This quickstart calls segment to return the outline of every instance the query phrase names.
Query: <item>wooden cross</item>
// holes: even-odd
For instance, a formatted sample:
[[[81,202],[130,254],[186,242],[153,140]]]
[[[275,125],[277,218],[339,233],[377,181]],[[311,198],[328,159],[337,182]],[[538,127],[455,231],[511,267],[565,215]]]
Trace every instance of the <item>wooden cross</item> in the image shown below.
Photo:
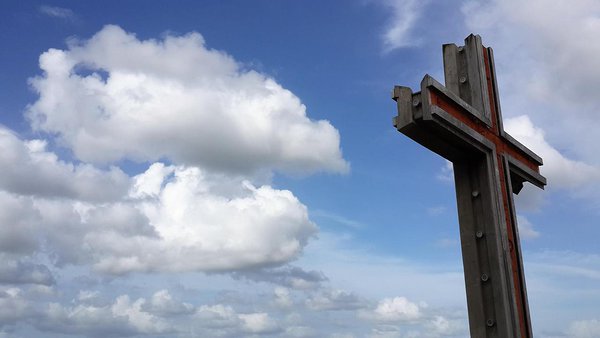
[[[402,133],[453,163],[459,218],[462,251],[471,337],[532,337],[532,333],[517,223],[512,194],[520,191],[524,182],[529,182],[543,189],[546,179],[538,173],[543,160],[513,138],[503,130],[492,49],[484,47],[479,36],[471,35],[465,39],[465,46],[458,47],[453,44],[443,45],[445,87],[427,74],[421,82],[421,91],[414,93],[409,87],[396,86],[393,91],[393,99],[397,102],[398,116],[394,118],[394,126]]]

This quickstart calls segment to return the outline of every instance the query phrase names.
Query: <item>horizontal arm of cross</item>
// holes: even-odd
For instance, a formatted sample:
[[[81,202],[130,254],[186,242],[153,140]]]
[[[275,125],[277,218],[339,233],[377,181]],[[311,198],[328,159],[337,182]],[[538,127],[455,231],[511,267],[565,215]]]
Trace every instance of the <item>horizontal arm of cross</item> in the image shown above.
[[[434,152],[451,161],[457,160],[478,153],[490,151],[497,151],[506,156],[513,172],[516,184],[527,181],[541,188],[545,186],[546,180],[539,172],[539,168],[542,164],[542,159],[502,130],[498,133],[476,118],[477,114],[476,110],[470,105],[427,74],[421,83],[421,91],[414,93],[409,87],[395,86],[392,97],[397,102],[399,115],[394,118],[394,126],[400,131]]]

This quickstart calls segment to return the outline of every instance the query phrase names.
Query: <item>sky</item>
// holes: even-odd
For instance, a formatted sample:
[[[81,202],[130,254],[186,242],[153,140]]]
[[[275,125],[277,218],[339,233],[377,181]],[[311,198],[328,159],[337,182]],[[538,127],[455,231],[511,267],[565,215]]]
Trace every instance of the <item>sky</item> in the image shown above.
[[[397,114],[390,92],[395,84],[417,89],[425,73],[443,82],[442,43],[461,44],[470,33],[478,34],[494,51],[505,130],[544,159],[545,191],[527,184],[516,200],[533,330],[536,337],[600,337],[600,224],[600,133],[600,58],[600,3],[592,0],[556,1],[535,0],[435,1],[398,0],[298,1],[3,1],[0,8],[0,337],[468,337],[468,324],[452,165],[394,130],[391,118]]]

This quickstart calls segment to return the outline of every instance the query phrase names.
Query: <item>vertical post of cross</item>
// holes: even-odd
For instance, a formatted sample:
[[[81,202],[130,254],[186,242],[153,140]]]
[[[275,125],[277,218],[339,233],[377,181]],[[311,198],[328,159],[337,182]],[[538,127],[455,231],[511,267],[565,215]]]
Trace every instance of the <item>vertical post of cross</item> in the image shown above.
[[[456,189],[461,229],[461,238],[465,276],[469,276],[467,282],[468,304],[475,309],[469,311],[472,336],[481,337],[487,336],[482,331],[489,331],[490,325],[506,326],[506,333],[499,327],[499,336],[510,336],[531,337],[532,333],[519,242],[514,240],[518,233],[515,220],[512,214],[512,196],[507,181],[509,173],[504,170],[505,162],[500,152],[494,152],[489,158],[471,159],[467,161],[458,161],[454,162]],[[453,44],[443,45],[444,69],[446,87],[468,103],[479,113],[478,120],[482,122],[495,133],[499,134],[503,131],[493,64],[491,48],[483,47],[480,36],[471,35],[465,39],[465,45],[460,47]],[[496,282],[492,283],[485,282],[486,276]],[[493,224],[498,225],[493,229],[485,229]],[[490,162],[482,166],[479,161]],[[488,318],[478,318],[485,314]]]

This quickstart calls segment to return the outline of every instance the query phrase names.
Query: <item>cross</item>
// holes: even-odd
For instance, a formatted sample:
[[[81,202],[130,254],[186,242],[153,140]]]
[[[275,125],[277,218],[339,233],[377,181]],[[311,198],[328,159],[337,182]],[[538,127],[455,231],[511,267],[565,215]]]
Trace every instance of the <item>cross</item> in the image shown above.
[[[397,102],[398,114],[394,119],[394,126],[402,133],[453,163],[457,201],[470,330],[471,337],[532,337],[532,333],[517,222],[512,193],[518,194],[526,181],[543,189],[546,179],[538,173],[543,160],[503,130],[496,76],[492,49],[484,47],[479,36],[470,34],[465,40],[465,45],[459,47],[454,44],[443,45],[445,87],[427,74],[421,82],[421,91],[413,93],[409,87],[395,86],[393,92],[393,99]]]

